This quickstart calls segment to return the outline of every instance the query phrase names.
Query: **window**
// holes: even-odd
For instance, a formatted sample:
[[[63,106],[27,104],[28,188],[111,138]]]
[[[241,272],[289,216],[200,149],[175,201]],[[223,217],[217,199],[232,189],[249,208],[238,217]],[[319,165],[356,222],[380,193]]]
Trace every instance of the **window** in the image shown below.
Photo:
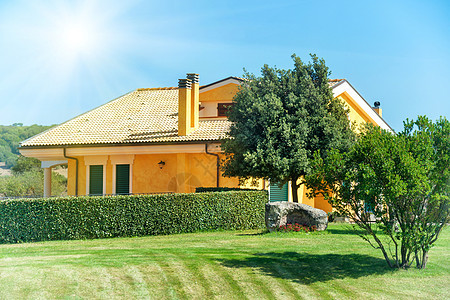
[[[94,155],[90,156],[84,156],[84,162],[86,166],[86,195],[101,195],[106,193],[106,167],[108,156],[106,155]]]
[[[226,116],[227,111],[233,107],[234,103],[218,103],[218,108],[217,106],[218,112],[218,116]]]
[[[133,189],[132,178],[133,169],[134,155],[127,154],[125,155],[113,155],[109,156],[112,167],[112,191],[110,191],[114,194],[129,194],[133,193]]]
[[[89,168],[89,195],[102,195],[103,193],[103,165],[90,165]]]
[[[118,194],[129,194],[130,192],[130,165],[128,164],[117,164],[116,167],[116,176],[115,193]]]

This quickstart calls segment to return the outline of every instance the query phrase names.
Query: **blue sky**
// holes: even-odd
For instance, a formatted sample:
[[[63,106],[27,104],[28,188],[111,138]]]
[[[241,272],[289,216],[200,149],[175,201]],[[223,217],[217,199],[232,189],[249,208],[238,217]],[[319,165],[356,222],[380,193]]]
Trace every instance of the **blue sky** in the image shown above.
[[[307,61],[311,52],[323,57],[332,72],[331,78],[346,78],[370,104],[380,100],[384,119],[396,130],[400,130],[404,119],[423,114],[435,119],[442,115],[449,118],[450,100],[448,89],[450,77],[450,1],[324,1],[303,0],[289,1],[105,1],[98,0],[72,1],[0,0],[0,124],[7,125],[18,122],[26,124],[55,124],[60,123],[137,88],[144,87],[177,86],[177,78],[183,78],[188,71],[200,73],[200,84],[207,84],[229,76],[241,76],[244,68],[257,75],[263,63],[287,69],[292,67],[291,55],[295,53]]]

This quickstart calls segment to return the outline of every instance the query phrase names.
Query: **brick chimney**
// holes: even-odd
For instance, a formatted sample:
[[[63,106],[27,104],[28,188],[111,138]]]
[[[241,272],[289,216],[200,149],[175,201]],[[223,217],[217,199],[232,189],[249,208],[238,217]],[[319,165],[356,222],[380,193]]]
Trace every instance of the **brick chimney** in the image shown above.
[[[179,93],[178,100],[178,135],[183,136],[189,134],[191,131],[191,97],[192,93],[191,88],[191,79],[179,79],[178,86]]]
[[[187,73],[187,80],[191,80],[192,84],[191,95],[191,111],[190,122],[191,131],[198,129],[199,123],[199,74],[193,73]]]

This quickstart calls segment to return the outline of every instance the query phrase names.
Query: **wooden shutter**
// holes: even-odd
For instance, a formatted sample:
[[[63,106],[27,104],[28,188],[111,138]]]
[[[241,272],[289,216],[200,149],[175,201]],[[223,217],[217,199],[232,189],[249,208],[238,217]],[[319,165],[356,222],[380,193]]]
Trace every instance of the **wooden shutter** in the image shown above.
[[[284,184],[280,189],[277,183],[271,183],[270,186],[270,191],[269,198],[270,202],[284,201],[288,201],[288,184]]]
[[[103,165],[91,165],[90,167],[89,180],[89,194],[92,195],[102,195],[103,193]]]
[[[130,165],[128,164],[120,164],[116,165],[116,194],[129,194],[130,192],[130,179],[129,181],[130,175]]]

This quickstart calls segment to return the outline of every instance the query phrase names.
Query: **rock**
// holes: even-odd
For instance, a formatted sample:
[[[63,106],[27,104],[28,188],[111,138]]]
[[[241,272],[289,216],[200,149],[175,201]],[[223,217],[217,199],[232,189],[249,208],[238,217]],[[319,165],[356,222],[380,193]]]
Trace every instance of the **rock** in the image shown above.
[[[316,225],[317,230],[321,231],[327,229],[328,217],[326,212],[322,210],[314,208],[308,205],[299,203],[288,202],[282,201],[284,202],[277,202],[267,203],[265,209],[265,218],[266,226],[269,231],[273,231],[284,225],[297,223],[301,225],[311,226]]]

